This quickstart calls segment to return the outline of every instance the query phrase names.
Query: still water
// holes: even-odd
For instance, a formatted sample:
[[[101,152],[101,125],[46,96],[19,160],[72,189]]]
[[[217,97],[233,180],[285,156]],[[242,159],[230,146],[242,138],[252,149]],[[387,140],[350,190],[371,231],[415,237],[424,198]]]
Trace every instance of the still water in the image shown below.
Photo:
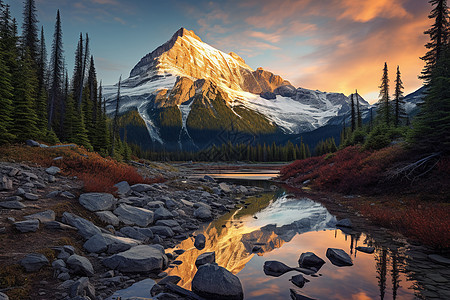
[[[183,279],[177,284],[190,290],[192,279],[196,272],[195,260],[201,253],[215,251],[216,262],[238,276],[243,286],[245,299],[290,299],[290,289],[295,289],[305,296],[318,299],[415,299],[414,288],[415,282],[409,279],[404,273],[406,249],[397,243],[380,243],[368,234],[360,231],[345,229],[335,229],[336,218],[328,212],[326,208],[311,199],[294,197],[281,188],[275,191],[262,193],[256,197],[245,199],[245,205],[198,230],[195,234],[203,233],[206,237],[207,243],[204,250],[197,250],[193,245],[193,238],[183,241],[173,249],[167,249],[167,252],[177,249],[187,250],[176,259],[182,261],[182,265],[173,265],[166,271],[171,275],[178,275]],[[278,277],[266,276],[263,271],[264,261],[277,260],[291,267],[297,267],[299,257],[304,252],[313,252],[327,262],[319,271],[317,277],[304,275],[310,281],[301,289],[293,285],[289,280],[292,276],[300,274],[295,270]],[[354,265],[350,267],[336,267],[325,256],[327,248],[339,248],[347,252],[352,258]],[[149,296],[149,286],[127,289],[127,296]],[[376,249],[374,254],[365,254],[354,249],[358,246],[372,246]],[[226,178],[249,180],[245,171],[243,179],[234,173]],[[255,244],[262,249],[257,253],[251,253]],[[265,185],[268,181],[257,184]],[[116,296],[123,296],[120,292]]]

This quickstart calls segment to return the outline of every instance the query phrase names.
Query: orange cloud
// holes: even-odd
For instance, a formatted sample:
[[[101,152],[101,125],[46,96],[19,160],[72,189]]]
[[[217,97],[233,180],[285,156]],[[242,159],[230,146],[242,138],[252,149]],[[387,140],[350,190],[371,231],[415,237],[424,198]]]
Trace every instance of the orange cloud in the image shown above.
[[[345,0],[340,2],[344,10],[344,12],[337,18],[344,18],[353,20],[359,22],[367,22],[374,19],[378,17],[388,18],[392,18],[403,17],[410,15],[409,14],[402,5],[404,1],[402,0],[393,1],[391,0],[360,0],[356,1],[352,0]]]

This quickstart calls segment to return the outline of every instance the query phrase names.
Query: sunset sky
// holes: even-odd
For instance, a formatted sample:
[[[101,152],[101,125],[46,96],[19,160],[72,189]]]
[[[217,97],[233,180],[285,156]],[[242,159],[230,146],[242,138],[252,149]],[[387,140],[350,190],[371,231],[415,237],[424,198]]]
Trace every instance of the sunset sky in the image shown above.
[[[91,52],[94,56],[99,77],[106,84],[114,84],[122,73],[127,78],[130,70],[143,56],[168,40],[175,31],[182,27],[192,30],[205,42],[225,52],[233,51],[242,56],[252,68],[262,67],[282,76],[296,86],[324,91],[350,93],[356,88],[370,102],[377,101],[378,87],[384,62],[388,63],[392,84],[397,65],[400,65],[406,92],[411,92],[422,86],[417,77],[424,64],[419,58],[426,52],[424,45],[429,38],[422,33],[432,24],[427,17],[431,8],[426,0],[276,0],[253,0],[193,1],[171,0],[158,1],[136,0],[36,0],[38,19],[44,27],[49,54],[53,34],[56,9],[60,8],[63,27],[64,45],[69,73],[72,74],[75,47],[80,32],[88,32],[91,39]],[[13,15],[22,23],[22,0],[5,0],[12,8]]]

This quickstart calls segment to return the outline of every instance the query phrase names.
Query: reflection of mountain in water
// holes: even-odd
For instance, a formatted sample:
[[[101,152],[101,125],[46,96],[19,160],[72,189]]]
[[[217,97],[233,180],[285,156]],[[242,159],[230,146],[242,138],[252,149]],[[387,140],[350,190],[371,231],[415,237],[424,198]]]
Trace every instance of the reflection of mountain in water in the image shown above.
[[[289,242],[296,234],[310,231],[334,228],[335,218],[321,205],[309,199],[298,199],[290,198],[285,195],[270,203],[265,202],[269,205],[258,212],[253,216],[246,213],[246,209],[251,213],[255,213],[251,210],[252,205],[258,206],[258,202],[251,205],[247,208],[225,216],[209,225],[203,232],[207,239],[206,248],[200,251],[193,247],[193,238],[181,242],[178,247],[187,251],[177,258],[184,263],[169,270],[169,275],[179,275],[182,279],[179,285],[190,289],[190,283],[196,272],[195,260],[201,253],[215,251],[217,263],[235,274],[239,273],[253,256],[252,250],[255,245],[262,247],[258,255],[262,255],[282,246],[284,242]],[[221,223],[226,227],[222,228]]]

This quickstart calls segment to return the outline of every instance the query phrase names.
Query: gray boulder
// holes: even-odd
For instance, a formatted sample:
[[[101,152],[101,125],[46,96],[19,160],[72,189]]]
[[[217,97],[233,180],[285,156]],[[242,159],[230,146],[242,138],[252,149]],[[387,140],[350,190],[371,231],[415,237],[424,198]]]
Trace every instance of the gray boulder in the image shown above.
[[[127,225],[137,225],[142,227],[146,227],[153,222],[153,212],[149,210],[141,208],[134,207],[126,204],[121,204],[118,208],[114,210],[114,214],[116,214],[120,220]]]
[[[69,291],[69,296],[73,298],[79,297],[79,296],[83,297],[83,298],[80,299],[84,299],[84,297],[85,296],[89,297],[89,299],[96,299],[95,294],[95,289],[93,285],[92,285],[87,277],[83,277],[71,284]]]
[[[153,189],[151,185],[147,184],[134,184],[136,185],[132,185],[131,188],[132,190],[139,193],[146,192]]]
[[[45,170],[49,175],[53,175],[53,176],[61,172],[61,169],[55,166],[52,166],[50,167]]]
[[[121,194],[122,195],[126,195],[130,193],[131,192],[131,188],[127,181],[121,181],[113,186],[117,188],[117,193]]]
[[[125,251],[131,248],[131,247],[139,245],[140,241],[128,238],[115,236],[108,234],[96,234],[86,241],[83,246],[88,252],[95,253],[99,253],[106,252],[112,254]]]
[[[94,270],[92,265],[88,259],[82,256],[81,256],[74,254],[68,258],[66,263],[69,268],[75,273],[82,274],[80,275],[93,276],[94,274]]]
[[[100,234],[101,230],[91,222],[76,215],[66,212],[63,215],[62,220],[63,222],[72,226],[78,229],[78,231],[85,239],[89,239],[91,237],[96,234]]]
[[[47,223],[53,221],[54,221],[56,216],[54,211],[52,210],[48,210],[46,211],[45,211],[37,213],[30,215],[25,216],[24,218],[28,220],[34,220],[32,219],[38,220],[42,223]]]
[[[99,211],[95,213],[100,219],[103,222],[114,226],[118,226],[120,222],[119,218],[110,211]]]
[[[158,272],[165,268],[167,265],[168,260],[166,255],[164,254],[164,250],[159,247],[152,245],[139,245],[121,253],[119,253],[104,259],[103,264],[108,268],[117,270],[121,272],[143,273],[148,272]]]
[[[212,177],[208,175],[204,175],[203,179],[206,181],[212,182],[216,182],[216,180]]]
[[[238,277],[234,275],[226,269],[215,264],[206,264],[199,267],[192,281],[192,291],[200,296],[208,299],[227,300],[240,300],[244,298],[242,285]]]
[[[29,254],[19,262],[21,266],[23,266],[27,272],[35,272],[39,270],[43,267],[48,265],[49,263],[48,259],[43,255],[38,253],[31,253],[33,254]]]
[[[139,241],[143,241],[145,242],[149,240],[149,237],[136,229],[136,228],[131,227],[127,226],[120,229],[120,233],[132,239],[138,240]],[[152,232],[152,236],[153,238],[153,234]]]
[[[153,233],[154,234],[165,237],[172,237],[174,236],[174,232],[173,231],[170,227],[164,226],[151,226],[153,227],[149,227],[149,228]]]
[[[314,268],[316,272],[317,271],[325,264],[325,261],[313,253],[311,252],[305,252],[307,253],[302,253],[298,261],[300,267],[303,268],[307,268],[309,269]]]
[[[200,254],[197,258],[195,262],[195,264],[197,268],[201,266],[202,265],[208,264],[215,263],[215,253],[214,251],[212,252],[207,252]]]
[[[26,193],[23,195],[26,200],[35,201],[39,199],[39,196],[35,194],[31,193]]]
[[[77,228],[55,221],[51,221],[46,223],[45,222],[45,227],[52,230],[77,230]]]
[[[276,261],[266,261],[264,264],[263,269],[265,274],[271,276],[278,277],[288,272],[293,270],[294,269],[288,266],[283,263]]]
[[[32,147],[40,147],[40,144],[37,142],[33,140],[29,139],[30,140],[26,140],[26,145]]]
[[[1,208],[10,209],[15,209],[19,210],[27,207],[26,206],[26,205],[18,201],[6,201],[4,202],[0,202],[0,206]]]
[[[9,300],[9,297],[5,294],[1,292],[0,293],[0,300]]]
[[[13,184],[12,180],[8,179],[6,176],[2,176],[0,180],[0,191],[7,190],[12,190],[13,188]]]
[[[173,228],[180,226],[180,224],[175,220],[158,220],[155,224],[155,225],[160,226],[167,226],[172,228],[173,231]]]
[[[195,248],[198,248],[196,249],[201,250],[205,248],[206,238],[203,234],[199,234],[195,237],[194,244]]]
[[[328,248],[326,254],[327,258],[329,259],[332,264],[340,267],[345,266],[352,266],[353,264],[351,257],[343,250],[341,249],[332,248]]]
[[[211,210],[210,210],[205,207],[200,207],[195,210],[193,215],[194,215],[195,218],[200,219],[205,221],[210,220],[212,220],[212,215]]]
[[[223,182],[219,184],[219,188],[225,193],[231,193],[232,191],[228,184],[227,184]]]
[[[22,233],[32,232],[36,232],[39,228],[39,220],[25,220],[27,221],[15,222],[14,224],[15,228]]]
[[[163,207],[158,207],[154,212],[154,220],[156,221],[160,220],[169,219],[173,218],[173,216],[171,212],[165,208]]]
[[[116,200],[112,194],[104,193],[86,193],[79,196],[79,203],[84,207],[90,211],[106,211],[114,209],[115,204]]]

